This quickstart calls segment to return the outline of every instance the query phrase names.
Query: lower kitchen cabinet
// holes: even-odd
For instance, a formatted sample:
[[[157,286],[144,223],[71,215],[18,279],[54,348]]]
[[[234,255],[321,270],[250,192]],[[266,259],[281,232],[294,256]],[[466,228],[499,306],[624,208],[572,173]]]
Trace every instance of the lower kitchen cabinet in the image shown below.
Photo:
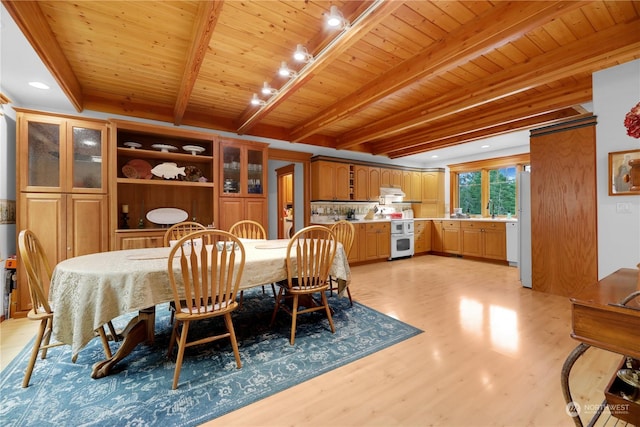
[[[465,255],[484,258],[506,261],[506,228],[504,222],[478,221],[461,221],[462,243],[462,255]]]
[[[431,244],[432,240],[431,236],[432,226],[430,220],[414,220],[414,251],[416,254],[423,253],[431,251],[432,246]]]
[[[432,230],[431,239],[431,250],[434,252],[443,252],[443,235],[442,226],[443,220],[431,220],[431,232]]]
[[[367,261],[390,257],[391,249],[391,242],[390,233],[391,229],[390,222],[377,222],[373,223],[362,224],[358,241],[359,245],[359,261]]]
[[[461,254],[461,234],[460,221],[442,220],[442,252],[453,254]]]

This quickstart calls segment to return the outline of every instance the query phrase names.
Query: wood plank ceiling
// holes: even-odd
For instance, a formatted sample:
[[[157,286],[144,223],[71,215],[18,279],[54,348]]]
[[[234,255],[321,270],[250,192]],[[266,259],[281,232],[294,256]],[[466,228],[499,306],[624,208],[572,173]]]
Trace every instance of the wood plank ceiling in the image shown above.
[[[348,1],[286,0],[167,1],[2,1],[79,112],[86,109],[181,124],[382,155],[397,158],[516,130],[529,129],[585,112],[579,105],[591,101],[591,73],[640,57],[640,2],[634,1]],[[351,24],[344,30],[329,29],[324,22],[332,4],[336,6]],[[295,63],[291,54],[300,43],[316,58],[307,64]],[[279,77],[277,71],[283,61],[299,75],[291,79]],[[264,82],[280,91],[269,98],[259,94]],[[262,108],[249,104],[254,92],[267,102]]]

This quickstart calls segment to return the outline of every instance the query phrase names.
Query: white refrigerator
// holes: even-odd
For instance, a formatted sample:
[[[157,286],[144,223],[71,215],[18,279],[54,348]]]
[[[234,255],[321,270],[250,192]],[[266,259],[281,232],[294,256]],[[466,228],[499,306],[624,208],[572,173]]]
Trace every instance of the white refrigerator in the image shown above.
[[[518,178],[518,207],[519,241],[519,255],[518,264],[520,280],[523,287],[532,288],[532,282],[531,247],[531,195],[530,172],[520,172]]]

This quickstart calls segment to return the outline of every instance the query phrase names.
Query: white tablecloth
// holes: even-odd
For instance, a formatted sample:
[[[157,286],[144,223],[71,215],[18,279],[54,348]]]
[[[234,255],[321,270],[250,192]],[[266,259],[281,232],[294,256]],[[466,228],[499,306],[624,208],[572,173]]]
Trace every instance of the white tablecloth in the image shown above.
[[[104,252],[67,259],[56,266],[52,276],[50,294],[54,312],[54,338],[72,346],[74,355],[94,337],[94,330],[118,316],[173,300],[166,262],[171,248],[149,248]],[[245,289],[286,279],[287,275],[285,261],[287,240],[274,240],[260,241],[242,240],[247,255],[240,288]],[[350,282],[350,269],[343,248],[339,245],[330,273],[334,277]]]

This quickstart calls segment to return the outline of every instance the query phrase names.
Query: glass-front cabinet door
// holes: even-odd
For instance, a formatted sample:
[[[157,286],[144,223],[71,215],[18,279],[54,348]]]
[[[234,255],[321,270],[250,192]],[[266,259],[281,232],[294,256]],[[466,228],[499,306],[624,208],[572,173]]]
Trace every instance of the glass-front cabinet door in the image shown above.
[[[263,156],[264,150],[259,150],[247,149],[247,184],[246,193],[251,194],[256,194],[260,195],[264,194],[262,178],[263,180]]]
[[[43,115],[21,114],[20,119],[21,135],[18,148],[19,168],[19,191],[48,192],[106,193],[106,124],[99,122],[72,120],[63,118]]]
[[[223,153],[223,168],[222,191],[225,194],[239,194],[241,187],[241,166],[242,162],[241,151],[239,147],[225,145],[222,147]]]
[[[89,123],[76,122],[70,121],[67,127],[69,146],[71,150],[69,154],[69,164],[71,169],[67,175],[71,177],[72,181],[70,184],[73,192],[100,192],[104,187],[106,190],[106,173],[104,173],[104,167],[103,160],[106,159],[106,133],[101,125],[95,126]]]
[[[232,140],[234,141],[221,142],[222,171],[221,178],[221,196],[233,196],[250,197],[254,196],[258,197],[266,195],[266,145]]]
[[[22,134],[27,136],[26,145],[21,145],[19,153],[21,176],[20,188],[24,191],[61,191],[63,179],[62,171],[64,170],[64,147],[60,141],[64,137],[62,120],[45,118],[41,120],[26,120],[20,124],[23,126]]]

